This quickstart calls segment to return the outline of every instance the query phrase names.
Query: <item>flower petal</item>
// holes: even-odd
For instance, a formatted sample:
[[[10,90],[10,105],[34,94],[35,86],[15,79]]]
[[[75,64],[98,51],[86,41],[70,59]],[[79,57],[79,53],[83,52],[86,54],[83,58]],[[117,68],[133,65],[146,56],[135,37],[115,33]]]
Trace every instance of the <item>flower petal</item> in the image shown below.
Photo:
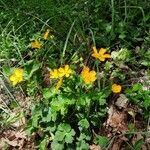
[[[104,54],[104,57],[107,58],[111,58],[111,55],[109,54]]]
[[[100,48],[99,53],[100,55],[104,55],[104,54],[106,51],[106,49],[102,48]]]

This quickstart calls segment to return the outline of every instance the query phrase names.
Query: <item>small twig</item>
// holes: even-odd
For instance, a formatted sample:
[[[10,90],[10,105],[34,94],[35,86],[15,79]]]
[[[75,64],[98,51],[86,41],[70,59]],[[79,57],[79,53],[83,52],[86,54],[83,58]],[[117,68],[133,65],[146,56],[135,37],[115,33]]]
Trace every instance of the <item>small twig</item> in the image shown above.
[[[8,106],[4,100],[0,97],[0,101],[4,102],[3,103],[7,108],[11,113],[12,111]],[[3,110],[4,112],[4,109]],[[5,110],[5,112],[6,112],[6,111]]]
[[[147,127],[147,131],[150,131],[150,115],[149,117]]]
[[[18,102],[11,93],[6,86],[2,79],[3,78],[0,78],[0,82],[3,86],[13,101],[15,101],[18,105],[19,107],[20,105]]]
[[[109,144],[106,149],[106,150],[110,150],[109,149],[112,145],[116,137],[115,135],[111,140]]]

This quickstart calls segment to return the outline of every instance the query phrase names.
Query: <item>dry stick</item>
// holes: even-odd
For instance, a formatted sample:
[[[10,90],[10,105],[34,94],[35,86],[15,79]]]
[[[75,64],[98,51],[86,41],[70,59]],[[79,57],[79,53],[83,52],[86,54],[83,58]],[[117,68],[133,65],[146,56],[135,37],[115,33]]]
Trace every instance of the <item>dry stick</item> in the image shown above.
[[[14,100],[18,105],[19,107],[20,105],[18,102],[11,93],[6,86],[2,79],[3,78],[0,78],[0,82],[8,93],[12,100]]]
[[[147,132],[148,131],[150,130],[150,116],[149,116],[147,128]]]
[[[126,135],[131,134],[146,134],[144,135],[149,134],[150,134],[150,131],[144,132],[140,131],[142,132],[133,132],[123,133],[119,135],[114,136],[111,140],[111,141],[106,150],[110,150],[109,149],[115,139],[116,138]],[[129,144],[131,146],[128,142],[127,144]]]
[[[12,111],[8,106],[5,101],[3,101],[3,100],[0,96],[0,101],[2,101],[3,103],[7,108],[11,113]],[[6,112],[4,109],[2,110]]]
[[[111,140],[109,144],[106,149],[106,150],[110,150],[109,149],[112,145],[116,137],[115,135]]]

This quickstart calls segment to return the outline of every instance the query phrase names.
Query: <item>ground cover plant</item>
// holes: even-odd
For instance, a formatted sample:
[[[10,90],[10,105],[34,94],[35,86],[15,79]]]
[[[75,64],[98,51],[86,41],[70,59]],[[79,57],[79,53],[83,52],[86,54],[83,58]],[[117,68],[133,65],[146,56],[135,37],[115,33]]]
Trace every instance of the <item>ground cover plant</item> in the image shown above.
[[[150,149],[150,47],[150,32],[149,28],[150,24],[150,14],[149,16],[150,2],[147,0],[135,0],[113,1],[103,0],[99,1],[83,0],[77,1],[53,0],[37,1],[21,0],[10,1],[0,0],[1,11],[0,42],[0,114],[0,136],[1,140],[0,145],[1,149],[37,149],[44,150],[48,149],[57,150],[64,150],[68,149],[77,150],[99,150],[103,149],[111,150],[132,149],[130,150]]]

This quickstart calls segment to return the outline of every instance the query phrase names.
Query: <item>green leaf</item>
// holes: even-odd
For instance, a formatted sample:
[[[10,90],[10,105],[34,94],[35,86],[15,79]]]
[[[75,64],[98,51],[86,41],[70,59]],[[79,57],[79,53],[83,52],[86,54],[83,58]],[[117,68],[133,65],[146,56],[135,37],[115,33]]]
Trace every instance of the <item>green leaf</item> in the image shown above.
[[[45,99],[49,99],[56,95],[57,94],[56,90],[51,88],[52,89],[46,88],[44,89],[43,90],[43,96]]]
[[[150,67],[150,63],[147,59],[147,62],[146,60],[142,60],[141,63],[141,64],[145,66]]]
[[[134,84],[132,88],[132,92],[133,90],[134,92],[142,89],[142,85],[138,83],[136,84]]]
[[[13,109],[18,107],[18,106],[17,102],[13,100],[13,101],[10,102],[10,108]]]
[[[143,139],[139,139],[141,140],[136,141],[133,147],[135,147],[132,149],[137,150],[141,150],[143,143]]]
[[[103,92],[99,92],[94,96],[92,97],[94,100],[99,102],[99,105],[105,105],[106,103],[106,96]]]
[[[102,147],[100,148],[104,148],[108,145],[109,139],[107,137],[103,136],[100,136],[98,134],[94,140],[94,143],[100,145]]]
[[[55,140],[59,141],[63,141],[65,137],[65,132],[57,131],[56,130],[55,137],[54,136]]]
[[[39,115],[34,115],[32,118],[32,124],[34,127],[38,127],[38,123]]]
[[[144,100],[144,105],[146,109],[149,107],[150,107],[150,96],[148,95],[147,95]]]
[[[68,143],[72,143],[73,141],[73,135],[69,133],[67,134],[66,134],[65,138],[65,142]]]
[[[39,146],[39,149],[41,150],[45,150],[47,145],[47,137],[45,137],[41,142]]]
[[[79,137],[77,138],[79,142],[80,141],[85,140],[89,141],[91,138],[91,134],[87,133],[89,132],[82,133],[84,132],[81,132]]]
[[[87,119],[85,118],[86,119],[81,119],[78,124],[79,126],[86,129],[89,128],[89,123]]]
[[[33,131],[34,131],[34,127],[27,127],[25,130],[25,131],[27,134],[28,135],[32,135]]]
[[[76,143],[76,150],[88,150],[89,149],[89,145],[83,140]]]
[[[13,69],[11,69],[11,68],[7,66],[3,66],[2,69],[4,75],[8,77],[11,75]]]
[[[119,62],[125,62],[129,60],[130,56],[130,51],[129,50],[125,48],[122,48],[118,51],[114,51],[111,53],[111,57],[112,57],[114,61]],[[124,36],[123,34],[121,38],[124,38]]]
[[[23,112],[19,112],[16,114],[11,114],[10,117],[7,118],[6,121],[7,124],[11,124],[16,122],[22,118],[24,117],[24,113]]]
[[[63,123],[59,125],[58,130],[63,131],[70,132],[71,130],[71,126],[70,125],[66,123]]]
[[[32,77],[33,73],[37,71],[40,67],[40,63],[36,62],[35,62],[31,60],[31,61],[26,63],[25,66],[25,72],[24,76],[25,80],[28,80]]]
[[[112,62],[106,61],[104,69],[107,71],[108,71],[113,67]]]
[[[64,150],[64,146],[63,142],[59,142],[55,140],[53,140],[53,143],[52,141],[51,146],[52,150]]]
[[[72,143],[73,141],[73,137],[75,134],[75,132],[72,128],[71,130],[71,126],[69,124],[63,123],[59,125],[57,130],[55,134],[55,137],[54,137],[56,141],[61,141],[59,142],[63,141],[67,143]]]

